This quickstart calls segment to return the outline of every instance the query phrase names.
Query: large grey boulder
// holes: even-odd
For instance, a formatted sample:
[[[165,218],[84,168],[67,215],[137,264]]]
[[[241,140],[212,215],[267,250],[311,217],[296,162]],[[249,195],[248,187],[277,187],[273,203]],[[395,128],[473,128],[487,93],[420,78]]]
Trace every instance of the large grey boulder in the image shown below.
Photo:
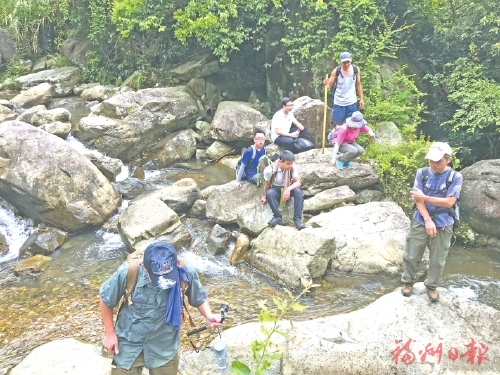
[[[207,199],[206,206],[206,217],[220,223],[237,223],[243,231],[255,236],[262,232],[268,226],[268,222],[273,216],[272,212],[268,204],[262,204],[260,201],[263,195],[262,188],[243,180],[241,189],[234,189],[232,182],[214,187]],[[283,213],[283,219],[285,223],[291,222],[293,218],[293,197],[285,206]]]
[[[337,187],[347,185],[351,190],[356,190],[373,185],[379,181],[377,174],[369,164],[354,162],[354,169],[348,169],[340,170],[335,167],[326,166],[331,158],[331,149],[327,150],[322,154],[320,149],[314,149],[296,155],[295,159],[301,178],[302,184],[301,188],[305,196],[312,196],[322,191]]]
[[[294,227],[280,225],[273,228],[266,228],[251,244],[251,250],[246,256],[247,261],[254,267],[278,280],[291,288],[301,288],[301,278],[310,280],[324,275],[335,247],[333,238],[327,231],[320,229],[307,228],[299,231]]]
[[[196,133],[191,129],[187,129],[168,135],[148,152],[144,156],[143,160],[147,161],[152,160],[154,161],[154,168],[163,168],[181,161],[186,161],[192,158],[196,151]]]
[[[30,87],[14,97],[10,100],[13,104],[26,109],[37,106],[46,106],[51,101],[52,97],[52,86],[48,83],[42,83],[36,86]]]
[[[400,271],[402,264],[402,258],[410,222],[402,209],[396,204],[392,202],[373,202],[361,205],[341,207],[314,217],[308,220],[307,227],[320,228],[334,239],[334,252],[332,252],[331,267],[339,271],[375,274],[383,273],[388,274],[396,274]]]
[[[44,271],[48,266],[52,259],[50,257],[40,254],[38,254],[31,257],[24,259],[19,262],[12,265],[13,270],[15,275],[19,277],[19,276],[23,276],[29,274],[37,274]]]
[[[160,200],[177,213],[184,213],[188,211],[194,203],[194,202],[200,198],[200,191],[196,182],[190,178],[184,178],[167,187],[141,194],[137,199],[148,199],[155,198]]]
[[[0,195],[18,208],[23,215],[57,228],[72,230],[78,230],[90,225],[102,225],[120,206],[121,200],[112,185],[90,161],[61,139],[20,121],[9,121],[0,124]]]
[[[72,338],[65,338],[49,342],[36,348],[14,368],[10,372],[11,375],[47,375],[62,374],[85,375],[89,374],[98,375],[109,375],[111,367],[111,357],[106,357],[102,355],[100,346],[80,342]]]
[[[83,153],[99,170],[109,181],[115,181],[116,176],[121,172],[123,165],[122,161],[118,159],[108,157],[99,153],[95,151],[88,151],[86,148]]]
[[[307,96],[297,98],[294,102],[293,113],[297,120],[303,124],[307,131],[309,137],[314,143],[317,148],[322,147],[324,114],[325,109],[324,104],[321,100],[311,98]],[[328,134],[331,129],[331,122],[332,110],[327,106],[326,123],[326,134]],[[326,147],[328,143],[325,137]]]
[[[435,375],[492,375],[500,373],[500,364],[495,360],[500,354],[500,330],[497,323],[500,318],[500,311],[475,301],[468,300],[444,289],[439,289],[441,296],[440,303],[430,305],[423,283],[416,283],[412,297],[402,297],[399,288],[362,309],[352,312],[312,320],[294,321],[292,328],[289,321],[279,321],[280,329],[288,333],[288,339],[275,334],[272,340],[278,351],[284,354],[266,374],[272,375],[321,374],[342,374],[349,375],[362,374],[385,375],[389,374],[408,375],[430,374]],[[253,340],[262,340],[263,336],[260,323],[249,323],[224,330],[222,338],[227,348],[229,362],[236,359],[248,364],[252,363],[250,346]],[[186,356],[185,374],[217,374],[212,348],[207,348],[199,353]],[[408,342],[408,351],[401,348]]]
[[[178,87],[147,89],[122,93],[104,101],[98,105],[92,108],[92,115],[81,119],[79,123],[79,138],[83,143],[108,155],[126,161],[131,160],[160,139],[164,137],[165,133],[170,133],[186,129],[200,117],[204,116],[205,112],[200,103],[194,100],[187,92],[185,86]]]
[[[471,228],[480,233],[495,237],[500,239],[500,158],[493,160],[483,160],[476,163],[469,167],[463,169],[461,172],[463,176],[463,184],[460,198],[461,204],[461,212],[464,218]]]
[[[12,109],[8,107],[1,105],[0,106],[0,115],[11,114],[12,114]]]
[[[4,29],[0,28],[0,62],[5,62],[7,63],[11,61],[15,54],[16,50],[15,46],[15,42],[12,36]]]
[[[11,109],[5,106],[1,105],[0,106],[0,122],[2,122],[12,120],[16,118],[16,116],[12,111]]]
[[[119,88],[115,86],[109,85],[98,85],[96,86],[92,86],[84,89],[80,96],[87,101],[92,101],[96,100],[99,101],[103,101],[110,98],[114,96],[119,92]]]
[[[210,230],[206,240],[206,244],[208,249],[215,254],[224,254],[227,249],[229,238],[229,231],[217,224],[215,224]]]
[[[215,141],[208,147],[205,154],[207,156],[213,160],[217,160],[228,154],[232,153],[234,150],[232,147],[220,141]]]
[[[347,203],[354,202],[356,195],[348,186],[341,186],[339,187],[330,189],[323,191],[308,199],[304,200],[304,212],[318,212],[324,210],[330,209],[342,202]]]
[[[65,242],[68,236],[68,233],[54,228],[39,227],[35,233],[31,234],[23,244],[19,250],[19,253],[23,258],[29,256],[39,254],[46,255],[50,255]]]
[[[71,123],[67,122],[55,121],[54,122],[48,123],[40,126],[40,129],[59,137],[65,140],[71,131]]]
[[[193,78],[199,78],[207,76],[216,72],[220,69],[218,63],[210,53],[204,52],[205,53],[198,54],[190,58],[186,61],[177,67],[171,70],[171,73],[173,77],[186,82],[191,80]]]
[[[500,364],[493,360],[500,354],[500,331],[496,323],[500,317],[500,312],[490,307],[471,301],[440,288],[441,301],[433,306],[429,303],[423,283],[417,283],[414,289],[414,295],[408,298],[402,297],[398,289],[374,302],[366,308],[350,313],[304,322],[293,332],[283,358],[282,375],[288,375],[304,373],[324,374],[328,373],[357,374],[442,374],[497,374],[500,370]],[[403,349],[408,343],[408,350]],[[442,357],[439,353],[441,347]]]
[[[140,152],[139,148],[130,154],[130,150],[137,147],[140,142],[140,138],[137,134],[133,126],[124,120],[108,118],[103,116],[94,116],[90,116],[81,118],[78,125],[78,131],[75,135],[85,144],[89,147],[96,149],[105,154],[111,157],[127,161],[136,156],[136,152]]]
[[[80,82],[81,78],[81,72],[80,68],[74,67],[64,67],[55,69],[45,70],[16,78],[16,83],[20,88],[24,89],[38,85],[42,83],[47,83],[51,85],[51,92],[52,96],[56,97],[69,95],[72,91],[74,86]]]
[[[251,107],[250,103],[246,102],[230,101],[226,101],[219,104],[211,123],[212,134],[212,138],[222,141],[236,141],[238,140],[250,142],[257,127],[257,124],[265,123],[269,124],[266,118],[263,114]]]
[[[135,251],[143,251],[150,244],[157,241],[168,241],[177,248],[190,244],[191,239],[191,235],[181,222],[179,217],[175,212],[159,199],[152,197],[138,197],[130,202],[128,207],[119,215],[118,228],[121,236],[127,246]]]
[[[45,124],[51,123],[56,121],[65,122],[71,122],[71,113],[67,109],[61,108],[54,108],[56,109],[45,110],[37,112],[31,119],[31,124],[35,126],[39,126]]]
[[[157,189],[155,185],[148,181],[146,181],[132,177],[129,177],[122,181],[115,183],[115,186],[119,194],[125,199],[131,200],[148,191],[155,190]]]
[[[48,109],[43,105],[36,105],[22,112],[17,118],[18,121],[20,121],[31,124],[32,119],[35,114],[42,111],[46,111]]]

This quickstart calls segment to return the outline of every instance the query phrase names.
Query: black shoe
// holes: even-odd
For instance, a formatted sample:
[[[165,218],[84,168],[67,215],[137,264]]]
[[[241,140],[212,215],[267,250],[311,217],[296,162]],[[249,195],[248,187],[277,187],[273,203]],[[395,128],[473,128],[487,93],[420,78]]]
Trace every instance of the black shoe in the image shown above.
[[[306,228],[305,224],[302,222],[300,218],[296,218],[295,220],[294,218],[294,223],[296,227],[299,231],[305,228]]]
[[[268,223],[269,226],[271,227],[275,227],[277,225],[282,223],[282,218],[280,217],[273,217]]]

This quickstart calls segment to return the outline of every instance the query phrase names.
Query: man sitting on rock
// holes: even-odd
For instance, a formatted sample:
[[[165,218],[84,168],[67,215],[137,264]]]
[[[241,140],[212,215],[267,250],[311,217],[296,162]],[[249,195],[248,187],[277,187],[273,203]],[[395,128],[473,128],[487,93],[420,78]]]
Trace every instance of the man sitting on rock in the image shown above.
[[[303,204],[304,200],[303,195],[300,189],[301,183],[300,177],[294,161],[295,159],[294,154],[290,151],[286,150],[280,153],[280,159],[274,165],[270,165],[264,169],[264,178],[265,182],[264,189],[265,195],[261,200],[262,204],[268,202],[274,216],[268,223],[270,227],[274,227],[279,224],[282,224],[282,215],[279,209],[279,201],[287,202],[292,196],[294,199],[294,223],[297,229],[302,230],[305,226],[302,221]]]
[[[307,138],[305,127],[296,119],[292,112],[293,107],[293,103],[290,98],[286,97],[282,99],[282,109],[276,112],[273,117],[271,123],[271,141],[284,149],[292,151],[292,153],[297,153],[294,143],[296,138]]]
[[[241,158],[236,173],[236,180],[233,185],[236,189],[241,188],[241,180],[245,177],[251,183],[255,184],[262,179],[258,166],[260,158],[266,154],[264,146],[266,139],[265,133],[258,129],[254,134],[253,138],[254,144],[246,149]]]
[[[416,205],[416,209],[413,215],[403,257],[403,270],[402,281],[404,285],[401,290],[403,296],[408,297],[412,294],[413,286],[417,276],[417,271],[427,246],[429,250],[429,268],[427,277],[424,282],[430,302],[436,302],[440,299],[437,289],[440,283],[442,273],[450,247],[451,238],[453,233],[454,218],[452,209],[460,195],[463,178],[461,174],[452,170],[448,166],[451,160],[452,150],[448,143],[437,142],[432,144],[426,156],[430,167],[418,169],[411,195]]]

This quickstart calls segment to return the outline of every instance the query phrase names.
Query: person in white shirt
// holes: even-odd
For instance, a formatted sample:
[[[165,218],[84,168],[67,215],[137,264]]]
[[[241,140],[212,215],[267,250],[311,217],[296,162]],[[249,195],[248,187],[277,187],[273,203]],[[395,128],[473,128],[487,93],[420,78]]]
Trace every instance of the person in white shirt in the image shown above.
[[[295,225],[298,230],[302,230],[306,227],[302,220],[304,198],[301,189],[301,179],[294,161],[296,156],[290,151],[286,150],[281,152],[279,160],[273,165],[270,165],[265,168],[263,173],[265,182],[264,187],[264,195],[261,200],[262,203],[268,203],[273,213],[273,218],[267,223],[271,227],[282,224],[282,214],[279,206],[283,207],[285,202],[294,197],[294,215],[293,220]]]
[[[307,138],[307,133],[305,128],[295,117],[292,112],[293,107],[293,103],[290,98],[286,97],[281,100],[282,109],[276,112],[272,118],[271,127],[271,138],[272,142],[295,154],[300,150],[296,150],[294,143],[296,138]]]

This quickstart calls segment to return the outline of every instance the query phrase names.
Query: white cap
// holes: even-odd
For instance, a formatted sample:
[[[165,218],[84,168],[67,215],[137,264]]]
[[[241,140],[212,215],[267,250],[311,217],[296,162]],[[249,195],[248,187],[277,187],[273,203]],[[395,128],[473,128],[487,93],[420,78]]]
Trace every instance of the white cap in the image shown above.
[[[444,156],[445,154],[450,156],[450,158],[452,154],[452,150],[451,148],[447,143],[441,142],[436,142],[431,145],[427,154],[425,158],[433,161],[436,162],[440,161]]]

